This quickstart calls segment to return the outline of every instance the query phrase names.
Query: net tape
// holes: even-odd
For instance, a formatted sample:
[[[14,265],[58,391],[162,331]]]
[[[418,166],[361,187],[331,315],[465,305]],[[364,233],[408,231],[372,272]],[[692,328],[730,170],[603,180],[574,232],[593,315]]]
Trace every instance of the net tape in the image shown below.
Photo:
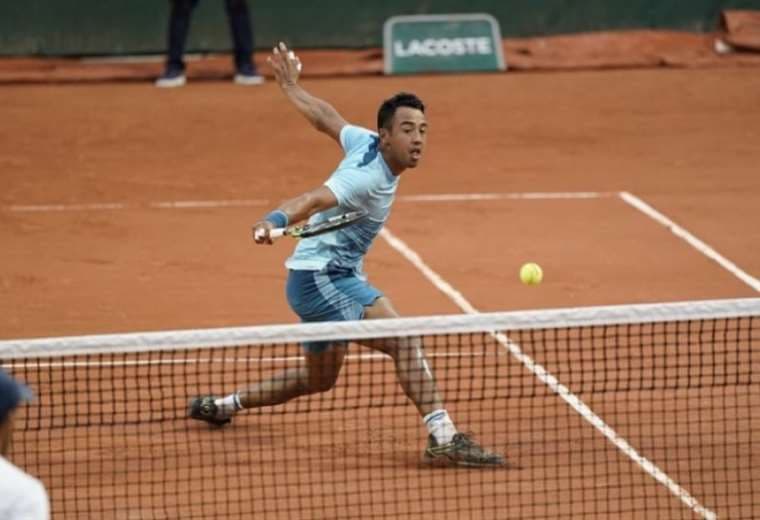
[[[467,315],[444,315],[408,318],[285,325],[238,327],[165,331],[0,341],[0,358],[6,359],[69,355],[101,354],[106,351],[124,353],[165,350],[260,345],[317,341],[347,341],[359,339],[472,333],[476,332],[526,330],[666,322],[760,316],[760,298],[733,299],[537,310]]]

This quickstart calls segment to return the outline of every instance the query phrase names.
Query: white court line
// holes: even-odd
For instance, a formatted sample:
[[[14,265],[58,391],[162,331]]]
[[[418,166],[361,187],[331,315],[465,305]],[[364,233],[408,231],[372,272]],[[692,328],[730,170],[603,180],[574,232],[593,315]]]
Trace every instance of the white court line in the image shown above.
[[[168,209],[226,208],[235,207],[248,207],[265,206],[271,202],[265,199],[246,199],[236,200],[197,200],[175,201],[162,201],[150,202],[142,204],[138,203],[131,204],[123,203],[98,203],[64,204],[22,205],[12,205],[1,208],[9,212],[66,212],[116,210],[136,209],[141,208]]]
[[[560,397],[586,420],[606,437],[621,451],[630,458],[655,480],[663,485],[695,513],[708,520],[717,519],[717,514],[703,506],[683,488],[653,463],[639,453],[621,436],[608,425],[582,401],[543,367],[522,351],[519,346],[502,333],[491,332],[492,336],[541,381]],[[446,295],[468,314],[480,313],[464,296],[427,265],[418,254],[386,228],[380,230],[380,235],[396,250],[416,267],[437,288]]]
[[[399,196],[397,200],[403,202],[439,202],[462,201],[506,200],[545,200],[568,199],[593,199],[609,197],[614,194],[603,192],[527,192],[525,193],[481,193],[459,194],[435,194],[407,195]]]
[[[10,212],[49,212],[72,211],[88,211],[117,210],[126,209],[128,206],[122,203],[94,203],[90,204],[59,204],[37,205],[15,205],[7,206],[3,209]]]
[[[705,243],[642,200],[628,192],[620,192],[619,197],[625,202],[667,228],[675,235],[682,239],[701,253],[716,262],[725,269],[755,290],[760,293],[760,280],[753,277],[741,269],[735,264],[720,254],[711,247]]]
[[[82,63],[91,63],[95,64],[102,63],[164,63],[166,59],[166,54],[159,54],[157,55],[149,54],[147,55],[104,56],[86,57],[78,59]],[[183,55],[183,60],[188,61],[199,61],[214,56],[220,56],[222,55],[211,53],[191,53]]]
[[[161,209],[181,209],[204,208],[248,207],[259,206],[263,206],[271,203],[265,199],[244,199],[242,200],[234,200],[182,201],[175,201],[155,202],[149,203],[149,207]]]
[[[170,359],[122,360],[108,361],[104,360],[84,361],[63,361],[41,362],[34,363],[35,368],[85,368],[89,367],[102,368],[142,366],[181,365],[208,364],[245,364],[258,363],[262,364],[277,363],[300,363],[304,361],[303,356],[276,356],[274,357],[248,358],[204,358]],[[390,361],[391,359],[387,354],[377,353],[365,353],[361,354],[349,354],[345,356],[345,361]],[[428,358],[440,358],[489,357],[489,353],[477,352],[446,352],[428,354]],[[0,367],[9,370],[20,370],[26,367],[25,363],[7,362],[9,363],[0,363]]]
[[[157,201],[145,203],[88,203],[66,204],[12,205],[2,207],[3,211],[14,212],[50,212],[120,210],[141,208],[168,209],[227,208],[264,206],[273,202],[267,199],[222,199],[220,200],[191,200]],[[593,199],[609,197],[615,194],[603,192],[528,192],[522,193],[467,193],[404,195],[397,198],[398,202],[440,202],[463,201],[505,200],[546,200],[569,199]]]

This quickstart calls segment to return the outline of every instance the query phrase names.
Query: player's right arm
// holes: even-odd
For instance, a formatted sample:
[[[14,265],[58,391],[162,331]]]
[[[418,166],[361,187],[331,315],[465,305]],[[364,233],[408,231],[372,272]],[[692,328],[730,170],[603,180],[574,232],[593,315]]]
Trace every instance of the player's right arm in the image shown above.
[[[270,230],[277,227],[285,227],[290,224],[294,224],[301,221],[306,220],[316,213],[338,206],[338,200],[331,189],[324,185],[305,193],[295,198],[283,202],[278,208],[271,212],[262,220],[256,223],[253,228],[253,237],[255,242],[259,244],[272,244],[269,234]]]
[[[310,94],[298,84],[301,67],[300,59],[291,51],[287,47],[284,43],[280,42],[278,46],[273,48],[273,54],[267,60],[273,69],[276,80],[286,96],[317,130],[330,136],[340,144],[340,131],[347,123],[334,107],[325,101]]]
[[[268,214],[260,221],[256,223],[253,229],[253,238],[259,244],[272,244],[269,234],[270,229],[286,227],[308,219],[313,215],[338,206],[345,212],[354,211],[360,211],[364,212],[368,210],[370,194],[376,187],[378,180],[375,176],[363,174],[360,170],[350,167],[344,167],[335,171],[324,185],[284,202],[276,209]]]

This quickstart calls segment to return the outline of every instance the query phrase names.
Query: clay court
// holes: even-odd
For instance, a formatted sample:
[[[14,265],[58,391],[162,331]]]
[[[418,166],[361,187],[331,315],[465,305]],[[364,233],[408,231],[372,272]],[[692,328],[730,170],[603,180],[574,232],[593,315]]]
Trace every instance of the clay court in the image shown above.
[[[481,312],[750,297],[757,297],[760,264],[760,78],[755,67],[735,68],[614,70],[396,77],[305,78],[304,87],[331,102],[350,122],[373,128],[378,103],[398,90],[414,91],[427,103],[430,132],[427,154],[419,168],[404,173],[386,235],[378,237],[366,261],[366,272],[406,316],[461,313],[462,309],[402,253],[411,251]],[[257,88],[242,88],[222,80],[191,82],[183,89],[164,91],[142,83],[4,85],[0,90],[2,106],[0,240],[3,244],[0,311],[1,339],[287,323],[296,321],[284,298],[284,259],[292,252],[289,242],[261,248],[250,240],[251,225],[276,203],[322,183],[342,156],[338,145],[314,131],[287,102],[273,81]],[[367,471],[384,472],[400,486],[352,504],[321,504],[307,515],[297,508],[305,505],[283,491],[279,499],[296,504],[272,517],[348,518],[348,511],[371,515],[372,504],[399,503],[387,517],[424,514],[406,502],[402,483],[414,481],[423,432],[410,408],[388,408],[388,421],[405,425],[402,457],[382,458],[393,440],[383,437],[372,446],[374,466],[365,469],[353,455],[336,454],[337,463],[355,467],[345,480],[362,483]],[[472,517],[500,518],[512,495],[519,495],[524,518],[587,513],[581,496],[568,511],[525,506],[539,494],[518,471],[506,492],[478,475],[489,509]],[[306,431],[327,442],[327,426],[345,421],[346,432],[361,429],[364,414],[331,409],[327,397],[325,410],[278,421],[267,436],[294,429],[298,446],[307,443]],[[546,277],[539,287],[522,286],[516,273],[526,260],[540,263]],[[520,454],[520,435],[497,429],[483,434]],[[620,509],[594,510],[595,517],[639,517],[636,504],[620,500]],[[641,485],[654,489],[633,494],[633,500],[676,500],[641,476]],[[730,512],[726,519],[757,511],[757,469],[752,470],[754,499]],[[212,432],[198,430],[180,434],[186,442],[215,442]],[[308,480],[309,467],[290,474],[293,490]],[[339,382],[338,396],[351,392],[351,371]],[[122,518],[164,518],[130,511],[127,497]],[[243,451],[249,439],[235,438],[235,429],[223,433]],[[506,415],[519,409],[519,400],[497,409]],[[683,231],[702,242],[697,247],[672,231]],[[571,497],[574,489],[559,487],[557,496]],[[435,518],[448,517],[444,499]],[[641,392],[643,409],[653,396]],[[758,403],[757,386],[747,402]],[[664,226],[646,207],[668,220]],[[469,499],[452,495],[459,507]],[[456,404],[466,415],[466,398]]]
[[[400,89],[416,91],[428,104],[431,135],[425,163],[404,175],[389,228],[483,311],[754,296],[758,292],[616,196],[623,190],[641,198],[753,276],[760,272],[760,174],[759,79],[755,68],[691,70],[646,70],[393,78],[305,79],[305,86],[332,102],[352,122],[372,128],[378,102]],[[253,90],[217,82],[201,82],[179,91],[163,91],[141,84],[4,86],[0,91],[4,107],[2,222],[4,253],[2,328],[5,338],[290,322],[294,319],[283,297],[283,263],[290,246],[256,247],[249,241],[250,227],[271,205],[320,184],[340,159],[340,148],[310,127],[286,101],[273,82]],[[459,310],[383,240],[378,240],[366,264],[373,283],[384,289],[404,315],[451,313]],[[405,201],[405,196],[537,193],[600,193],[590,198]],[[536,260],[545,268],[546,279],[539,289],[521,286],[516,274],[522,261]]]

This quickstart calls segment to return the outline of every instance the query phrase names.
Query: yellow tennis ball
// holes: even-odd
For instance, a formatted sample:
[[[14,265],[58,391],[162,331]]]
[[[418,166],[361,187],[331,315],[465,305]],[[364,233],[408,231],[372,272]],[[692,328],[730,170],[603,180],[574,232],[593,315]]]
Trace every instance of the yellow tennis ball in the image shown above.
[[[520,272],[520,279],[524,284],[529,285],[536,285],[540,284],[543,278],[543,272],[541,268],[538,264],[534,263],[526,263],[521,267]]]

